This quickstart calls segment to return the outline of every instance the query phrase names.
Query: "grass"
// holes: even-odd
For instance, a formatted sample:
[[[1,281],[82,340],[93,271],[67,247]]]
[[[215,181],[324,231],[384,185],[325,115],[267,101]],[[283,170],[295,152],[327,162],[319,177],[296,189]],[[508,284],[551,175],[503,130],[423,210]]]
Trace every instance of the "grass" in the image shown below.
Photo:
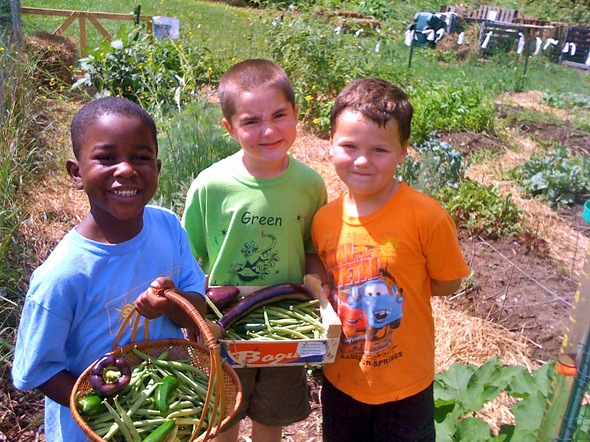
[[[264,34],[259,22],[259,11],[234,8],[222,3],[197,1],[175,0],[146,0],[141,2],[129,0],[104,0],[100,2],[89,0],[76,1],[72,0],[35,0],[34,8],[64,9],[132,14],[138,4],[141,4],[141,14],[148,16],[162,16],[175,17],[180,20],[180,44],[195,44],[207,47],[221,57],[240,59],[255,56],[267,56],[262,38]],[[62,17],[53,17],[28,14],[23,14],[23,31],[26,35],[39,30],[53,32],[66,20]],[[87,21],[88,48],[99,46],[103,36]],[[100,19],[99,21],[112,36],[124,22]],[[79,26],[77,20],[64,34],[79,39]],[[28,6],[24,1],[22,6]]]
[[[362,38],[364,47],[373,48],[380,39],[388,49],[373,57],[373,66],[370,73],[402,82],[419,81],[431,83],[471,84],[491,95],[506,92],[539,90],[547,94],[577,94],[588,89],[590,78],[582,71],[553,63],[543,56],[530,57],[525,75],[524,60],[513,54],[495,57],[486,60],[473,56],[467,61],[453,60],[453,51],[444,55],[438,50],[415,48],[409,69],[409,48],[402,43],[406,25],[412,22],[415,12],[425,10],[438,11],[443,1],[418,1],[398,4],[393,12],[390,6],[383,6],[387,11],[387,18],[383,20],[383,33]],[[131,14],[135,7],[141,3],[141,13],[150,16],[162,15],[179,18],[181,26],[179,43],[183,45],[195,45],[210,52],[212,61],[215,65],[228,66],[244,58],[271,57],[269,46],[265,41],[266,31],[271,23],[262,16],[278,16],[284,12],[268,10],[263,14],[258,9],[233,7],[217,2],[191,1],[188,8],[186,0],[148,0],[140,2],[136,0],[103,0],[99,2],[87,0],[36,0],[34,6],[38,8],[53,8],[125,13]],[[63,18],[47,17],[23,14],[23,30],[26,35],[38,30],[52,32],[63,22]],[[97,47],[103,37],[88,23],[88,48]],[[123,23],[109,20],[100,21],[111,34],[115,33]],[[78,26],[76,21],[65,33],[78,38]],[[496,1],[498,5],[519,9],[512,1]],[[320,16],[319,22],[326,23],[326,16]],[[317,14],[304,16],[313,21]],[[347,2],[332,2],[333,6]],[[385,2],[374,2],[379,5]]]
[[[16,48],[2,47],[0,51],[0,66],[4,66],[0,86],[0,156],[2,160],[0,164],[0,271],[1,281],[0,290],[5,291],[1,295],[11,297],[23,286],[23,274],[18,268],[26,246],[19,240],[18,229],[26,217],[24,210],[25,192],[26,186],[34,177],[41,154],[38,141],[37,119],[40,114],[39,100],[36,95],[35,83],[29,80],[35,77],[34,61],[27,60]]]

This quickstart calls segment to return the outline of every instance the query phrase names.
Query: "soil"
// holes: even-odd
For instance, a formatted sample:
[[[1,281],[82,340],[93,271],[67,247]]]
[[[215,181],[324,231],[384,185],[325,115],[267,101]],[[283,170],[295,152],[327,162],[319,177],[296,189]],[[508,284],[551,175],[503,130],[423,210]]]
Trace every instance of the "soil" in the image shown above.
[[[538,226],[537,234],[525,233],[519,238],[495,240],[469,236],[467,232],[459,232],[460,242],[473,274],[459,293],[448,299],[448,306],[501,325],[510,333],[524,337],[530,348],[531,361],[541,363],[557,356],[568,323],[568,319],[590,235],[590,228],[580,219],[581,207],[552,212],[540,203],[518,196],[510,184],[494,180],[494,170],[500,165],[522,160],[513,158],[514,151],[529,152],[539,148],[539,144],[557,143],[590,155],[590,134],[581,133],[553,124],[521,124],[514,121],[503,137],[471,133],[453,133],[440,135],[441,140],[448,142],[468,157],[484,149],[497,154],[489,165],[475,167],[471,173],[485,181],[504,186],[505,191],[513,194],[515,201],[528,211],[529,224]],[[48,178],[41,191],[32,194],[43,195],[43,199],[31,203],[32,223],[25,229],[41,260],[71,226],[77,222],[87,207],[81,195],[72,192],[71,185],[63,175]],[[0,441],[43,441],[42,426],[42,397],[36,392],[17,392],[4,379],[0,394]],[[322,173],[328,186],[330,199],[341,192],[342,187],[332,170],[327,153],[327,141],[302,132],[293,150],[293,154]],[[321,441],[321,409],[319,398],[321,372],[311,369],[309,374],[312,414],[307,420],[285,427],[283,440],[292,442]],[[502,105],[517,113],[528,107],[540,108],[538,92],[502,97]],[[242,423],[240,442],[248,442],[250,425],[247,420]],[[65,194],[68,198],[54,199],[47,194],[54,195]]]

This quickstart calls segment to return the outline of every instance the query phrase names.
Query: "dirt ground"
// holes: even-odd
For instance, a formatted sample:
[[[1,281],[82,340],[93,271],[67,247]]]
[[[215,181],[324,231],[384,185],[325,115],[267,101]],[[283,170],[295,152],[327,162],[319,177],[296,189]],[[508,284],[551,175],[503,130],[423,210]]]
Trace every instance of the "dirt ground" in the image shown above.
[[[563,144],[574,150],[590,154],[590,135],[565,129],[560,125],[529,125],[525,127],[506,128],[506,134],[501,137],[470,133],[441,134],[441,139],[450,143],[468,157],[484,148],[499,153],[490,164],[472,166],[469,175],[487,184],[494,183],[513,195],[513,199],[527,214],[527,223],[537,235],[524,235],[516,239],[494,241],[470,236],[465,232],[460,232],[460,242],[473,274],[461,292],[445,301],[449,311],[461,311],[499,325],[506,333],[524,339],[532,365],[554,358],[558,353],[566,328],[580,269],[589,243],[590,227],[582,221],[579,208],[553,212],[541,203],[523,198],[511,185],[496,178],[497,168],[518,162],[549,143]],[[51,177],[31,194],[44,196],[31,202],[31,220],[24,231],[41,261],[63,234],[79,221],[87,206],[83,196],[73,190],[67,179],[63,175]],[[44,441],[38,422],[42,414],[42,399],[38,394],[17,392],[8,385],[2,385],[0,392],[0,441]],[[342,186],[332,171],[327,154],[327,142],[301,132],[292,154],[321,172],[328,187],[329,199],[342,192]],[[283,440],[291,442],[321,441],[321,409],[319,401],[319,371],[309,371],[310,391],[313,412],[308,419],[285,428]],[[502,105],[515,110],[531,107],[542,110],[537,92],[502,97]],[[242,425],[241,442],[248,442],[250,425],[246,420]],[[449,316],[436,321],[448,321]]]

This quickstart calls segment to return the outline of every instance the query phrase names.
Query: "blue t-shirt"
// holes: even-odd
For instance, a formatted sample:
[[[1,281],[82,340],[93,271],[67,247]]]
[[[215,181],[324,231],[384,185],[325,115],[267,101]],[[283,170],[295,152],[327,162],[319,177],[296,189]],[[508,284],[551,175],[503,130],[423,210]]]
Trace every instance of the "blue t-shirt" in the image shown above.
[[[170,210],[148,205],[143,215],[144,225],[142,231],[131,240],[118,244],[103,244],[85,238],[74,229],[67,233],[47,259],[32,275],[19,326],[12,373],[14,385],[19,389],[32,389],[36,388],[64,369],[78,376],[95,360],[111,350],[114,340],[125,316],[131,311],[133,302],[158,276],[170,277],[179,289],[204,294],[205,276],[191,253],[186,233],[181,227],[178,217]],[[75,422],[68,407],[62,406],[46,397],[45,404],[45,429],[47,441],[87,441],[86,437]],[[182,337],[182,331],[167,317],[163,316],[149,322],[149,338],[154,339]],[[119,342],[120,347],[130,342],[130,325]],[[143,339],[143,325],[141,321],[137,339]]]

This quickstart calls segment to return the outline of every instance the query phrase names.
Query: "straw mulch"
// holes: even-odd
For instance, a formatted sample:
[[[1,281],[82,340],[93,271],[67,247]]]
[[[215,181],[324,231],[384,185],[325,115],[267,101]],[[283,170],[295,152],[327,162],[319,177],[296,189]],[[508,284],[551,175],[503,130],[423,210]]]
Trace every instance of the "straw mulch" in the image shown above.
[[[513,202],[526,214],[526,223],[530,231],[542,238],[548,244],[550,256],[574,274],[578,276],[584,261],[584,251],[588,249],[590,242],[588,238],[576,231],[561,219],[559,215],[543,202],[537,199],[527,198],[521,195],[517,187],[513,182],[503,179],[505,172],[528,160],[534,154],[540,152],[542,148],[528,138],[521,137],[514,131],[506,129],[509,138],[518,149],[506,149],[501,157],[494,162],[471,165],[468,173],[469,177],[486,185],[496,185],[504,195],[510,194]]]

